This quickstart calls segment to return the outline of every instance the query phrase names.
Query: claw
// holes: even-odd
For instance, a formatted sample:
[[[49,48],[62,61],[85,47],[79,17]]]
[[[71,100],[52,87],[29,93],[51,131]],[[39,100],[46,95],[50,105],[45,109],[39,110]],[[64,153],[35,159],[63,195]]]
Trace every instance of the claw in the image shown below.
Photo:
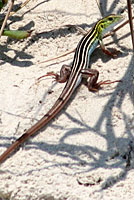
[[[55,76],[53,78],[57,79],[56,78],[57,76],[58,75],[53,72],[48,72],[47,74],[42,76],[37,79],[38,80],[39,80],[45,77],[50,76]]]
[[[117,82],[123,82],[120,80],[113,81],[107,80],[105,81],[101,81],[97,84],[100,86],[106,84],[111,84]]]
[[[113,81],[107,80],[105,81],[101,81],[95,84],[94,85],[91,89],[90,87],[89,90],[93,92],[98,92],[98,91],[101,86],[101,85],[110,84],[117,82],[123,82],[120,80]]]

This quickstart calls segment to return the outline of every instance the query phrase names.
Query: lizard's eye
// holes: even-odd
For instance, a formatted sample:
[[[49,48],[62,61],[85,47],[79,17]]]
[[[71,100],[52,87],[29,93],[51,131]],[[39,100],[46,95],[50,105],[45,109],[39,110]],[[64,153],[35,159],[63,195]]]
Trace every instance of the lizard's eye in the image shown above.
[[[111,17],[109,17],[108,20],[111,21],[114,19]]]
[[[105,27],[103,25],[103,24],[101,24],[101,28]]]

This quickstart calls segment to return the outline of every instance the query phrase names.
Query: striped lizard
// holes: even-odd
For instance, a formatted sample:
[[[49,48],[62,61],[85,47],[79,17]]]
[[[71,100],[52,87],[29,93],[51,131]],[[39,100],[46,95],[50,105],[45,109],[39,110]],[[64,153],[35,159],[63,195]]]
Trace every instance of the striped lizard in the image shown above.
[[[112,27],[119,23],[123,16],[117,15],[112,14],[108,16],[103,18],[96,23],[93,27],[79,42],[75,51],[73,62],[71,67],[67,66],[68,65],[63,65],[61,69],[60,74],[56,74],[52,72],[51,72],[45,75],[48,76],[54,76],[56,81],[60,83],[62,83],[66,82],[65,86],[59,97],[54,104],[50,110],[34,125],[30,128],[20,137],[12,144],[8,147],[6,151],[0,156],[0,163],[2,163],[20,144],[24,143],[27,139],[38,131],[42,128],[56,116],[61,110],[67,102],[71,96],[74,91],[81,82],[83,77],[87,79],[87,85],[89,90],[93,91],[97,91],[101,85],[106,84],[110,84],[114,82],[106,81],[102,81],[97,83],[99,72],[96,70],[91,69],[89,66],[90,56],[97,46],[99,44],[104,52],[112,56],[113,54],[105,48],[102,41],[103,35],[107,32],[112,29]]]

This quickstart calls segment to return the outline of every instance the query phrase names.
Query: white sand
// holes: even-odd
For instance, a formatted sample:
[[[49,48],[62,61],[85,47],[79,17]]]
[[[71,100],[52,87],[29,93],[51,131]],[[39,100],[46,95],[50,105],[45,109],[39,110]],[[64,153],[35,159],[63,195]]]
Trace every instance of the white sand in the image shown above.
[[[24,145],[4,162],[0,167],[0,199],[21,200],[87,200],[92,199],[117,200],[134,199],[134,181],[133,158],[133,148],[131,154],[132,157],[130,169],[126,170],[126,162],[125,155],[127,156],[129,152],[129,142],[133,140],[134,130],[134,112],[133,108],[134,92],[134,81],[133,83],[134,72],[132,52],[132,47],[130,35],[129,25],[125,25],[113,38],[111,36],[103,41],[110,48],[115,48],[121,52],[115,60],[104,54],[98,47],[91,57],[91,62],[92,68],[99,70],[100,74],[99,80],[122,80],[122,83],[115,83],[105,87],[97,93],[92,93],[83,85],[77,90],[66,107],[62,111],[51,123],[34,137],[30,138]],[[100,13],[95,0],[51,0],[47,1],[39,0],[37,1],[33,0],[23,9],[17,15],[18,22],[12,24],[10,28],[16,29],[25,26],[29,29],[35,29],[31,37],[24,41],[16,41],[2,37],[0,49],[0,59],[1,64],[0,71],[0,149],[0,154],[5,151],[7,147],[42,117],[53,104],[62,91],[64,84],[54,84],[52,78],[47,78],[39,83],[38,85],[34,85],[36,79],[50,71],[59,72],[62,65],[71,63],[73,59],[73,54],[72,54],[52,62],[39,64],[42,61],[59,55],[76,47],[82,35],[73,29],[69,29],[63,26],[69,24],[83,26],[87,31],[100,17]],[[105,16],[111,13],[119,13],[124,10],[123,15],[127,20],[126,0],[120,0],[117,5],[113,0],[102,1],[103,12]],[[54,92],[48,94],[49,89]]]

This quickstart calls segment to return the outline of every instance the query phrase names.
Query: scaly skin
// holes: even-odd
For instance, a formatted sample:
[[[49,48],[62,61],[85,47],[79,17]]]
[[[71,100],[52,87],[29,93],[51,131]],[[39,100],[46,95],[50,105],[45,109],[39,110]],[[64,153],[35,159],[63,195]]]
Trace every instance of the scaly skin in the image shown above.
[[[102,38],[105,32],[106,33],[109,29],[111,30],[113,26],[119,22],[122,17],[123,16],[117,15],[110,15],[98,21],[93,27],[80,41],[76,49],[74,57],[72,66],[70,70],[65,66],[62,69],[60,75],[59,75],[52,73],[47,74],[50,75],[54,75],[56,79],[56,81],[60,82],[64,82],[67,81],[67,82],[61,94],[55,103],[49,111],[34,125],[30,128],[7,149],[0,157],[0,163],[1,163],[18,147],[27,140],[30,136],[34,134],[42,128],[56,116],[61,110],[67,102],[74,91],[81,82],[83,76],[86,77],[91,77],[88,83],[88,86],[89,90],[96,90],[103,84],[110,84],[111,82],[104,81],[104,82],[97,83],[98,75],[100,74],[96,71],[98,70],[89,69],[89,64],[90,56],[95,49],[97,47],[98,43],[102,44]]]

